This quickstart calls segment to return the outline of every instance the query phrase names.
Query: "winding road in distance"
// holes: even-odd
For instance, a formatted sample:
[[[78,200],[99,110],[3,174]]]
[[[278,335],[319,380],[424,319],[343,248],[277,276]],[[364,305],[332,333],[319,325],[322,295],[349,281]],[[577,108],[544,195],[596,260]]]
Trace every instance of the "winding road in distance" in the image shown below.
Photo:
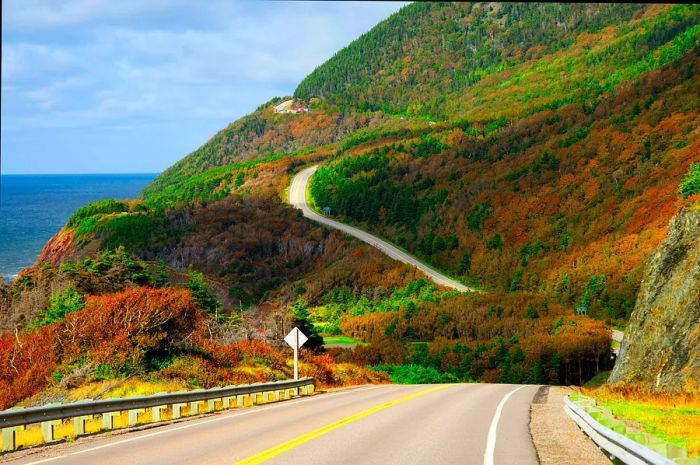
[[[304,216],[314,221],[344,232],[378,249],[390,257],[416,267],[437,284],[464,292],[479,292],[452,279],[429,267],[410,255],[391,244],[371,234],[352,226],[337,221],[321,215],[315,212],[307,205],[306,192],[309,180],[318,167],[317,165],[300,171],[292,180],[289,191],[289,203],[303,212]],[[612,330],[612,337],[616,342],[621,342],[624,336],[624,332],[617,330]],[[620,350],[616,349],[616,353]]]
[[[319,166],[313,166],[300,172],[293,178],[289,191],[289,204],[302,210],[304,216],[314,221],[344,232],[378,249],[391,258],[416,267],[437,284],[464,292],[479,292],[474,289],[464,285],[446,276],[424,264],[415,258],[391,244],[371,234],[352,226],[334,220],[316,213],[308,205],[306,199],[306,191],[309,180]]]
[[[14,465],[252,465],[359,465],[535,465],[539,462],[529,432],[529,408],[539,386],[472,384],[450,385],[376,385],[343,390],[242,409],[237,409],[149,429],[80,439],[75,442],[37,449],[35,453],[13,460],[12,454],[3,458],[11,460]]]

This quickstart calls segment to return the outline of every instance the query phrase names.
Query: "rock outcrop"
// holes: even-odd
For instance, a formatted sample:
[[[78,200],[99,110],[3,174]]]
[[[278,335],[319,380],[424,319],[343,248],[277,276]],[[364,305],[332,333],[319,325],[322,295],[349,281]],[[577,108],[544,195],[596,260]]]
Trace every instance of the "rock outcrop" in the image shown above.
[[[617,363],[610,378],[609,382],[637,382],[653,389],[672,391],[687,388],[689,383],[700,383],[700,208],[690,207],[682,210],[671,221],[666,240],[649,257],[634,310],[631,316]]]

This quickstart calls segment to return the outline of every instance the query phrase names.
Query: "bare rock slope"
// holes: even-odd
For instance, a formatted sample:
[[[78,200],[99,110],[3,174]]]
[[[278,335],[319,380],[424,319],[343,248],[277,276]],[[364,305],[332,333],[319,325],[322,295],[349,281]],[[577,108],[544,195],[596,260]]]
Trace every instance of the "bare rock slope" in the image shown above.
[[[650,388],[673,391],[687,387],[689,382],[700,380],[700,209],[692,207],[683,209],[671,221],[666,240],[649,257],[634,310],[631,317],[620,352],[620,356],[609,382],[639,382]]]

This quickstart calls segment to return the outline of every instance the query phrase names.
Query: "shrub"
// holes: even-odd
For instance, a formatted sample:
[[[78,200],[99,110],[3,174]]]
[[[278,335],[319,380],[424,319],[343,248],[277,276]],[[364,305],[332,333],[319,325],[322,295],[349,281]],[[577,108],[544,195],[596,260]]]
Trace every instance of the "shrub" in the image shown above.
[[[49,305],[47,309],[39,314],[35,320],[29,326],[36,328],[64,320],[66,314],[82,309],[85,305],[83,295],[71,286],[62,293],[57,292],[52,295],[49,300]]]
[[[197,328],[201,314],[190,293],[185,290],[172,288],[154,289],[142,287],[134,287],[119,293],[88,297],[84,310],[66,315],[64,333],[65,337],[64,350],[67,358],[89,357],[95,363],[108,365],[120,373],[130,372],[139,368],[146,362],[149,354],[160,353],[183,346]]]
[[[684,199],[688,197],[695,194],[700,193],[700,164],[696,163],[692,163],[688,171],[683,180],[680,184],[678,191]]]
[[[409,364],[411,365],[382,365],[371,368],[380,371],[384,371],[390,374],[392,383],[405,384],[428,384],[451,383],[460,381],[455,376],[449,373],[441,372],[431,367]]]
[[[101,214],[124,212],[128,211],[128,206],[126,202],[110,199],[106,199],[91,203],[75,211],[68,220],[67,225],[70,229],[76,227],[86,219]]]

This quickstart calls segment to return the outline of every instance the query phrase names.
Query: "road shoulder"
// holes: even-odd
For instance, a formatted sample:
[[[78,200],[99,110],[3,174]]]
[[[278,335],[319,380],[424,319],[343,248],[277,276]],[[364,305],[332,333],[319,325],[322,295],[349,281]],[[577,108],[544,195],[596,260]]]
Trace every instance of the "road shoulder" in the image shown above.
[[[569,416],[564,411],[564,396],[571,392],[569,388],[543,386],[533,400],[530,411],[530,433],[541,465],[607,465],[611,463],[592,441],[580,430]]]

